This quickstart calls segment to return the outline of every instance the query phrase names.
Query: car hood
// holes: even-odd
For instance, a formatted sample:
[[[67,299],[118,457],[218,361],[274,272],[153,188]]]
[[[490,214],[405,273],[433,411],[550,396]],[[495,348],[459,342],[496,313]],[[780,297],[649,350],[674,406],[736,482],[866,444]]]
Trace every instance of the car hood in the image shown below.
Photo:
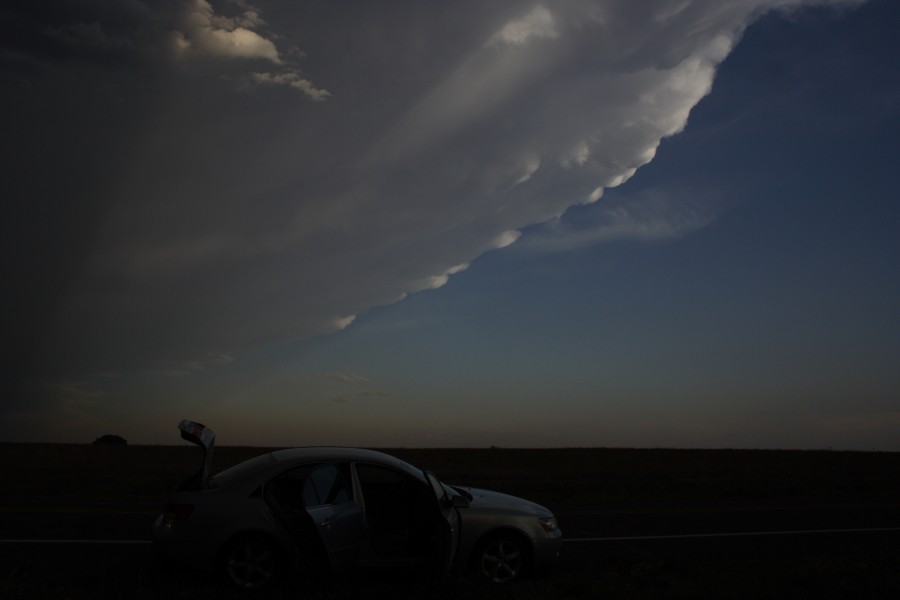
[[[494,491],[464,486],[455,486],[469,493],[472,497],[469,503],[470,509],[486,509],[514,513],[532,515],[539,517],[552,517],[552,511],[538,504],[522,498]]]

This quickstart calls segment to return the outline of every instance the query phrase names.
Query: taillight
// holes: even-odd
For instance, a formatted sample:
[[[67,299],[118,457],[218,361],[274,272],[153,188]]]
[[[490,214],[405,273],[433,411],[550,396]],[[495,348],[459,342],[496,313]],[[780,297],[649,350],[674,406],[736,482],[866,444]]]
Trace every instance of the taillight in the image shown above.
[[[176,521],[185,520],[189,517],[193,510],[194,506],[189,504],[167,504],[164,509],[164,516],[167,521]]]

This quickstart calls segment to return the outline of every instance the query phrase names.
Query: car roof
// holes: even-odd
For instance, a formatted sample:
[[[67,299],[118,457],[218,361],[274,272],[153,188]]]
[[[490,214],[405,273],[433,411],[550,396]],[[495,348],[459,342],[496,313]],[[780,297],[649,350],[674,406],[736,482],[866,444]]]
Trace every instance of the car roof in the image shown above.
[[[302,447],[278,450],[258,456],[233,466],[215,475],[211,480],[213,487],[231,486],[241,481],[246,485],[256,485],[260,479],[267,479],[277,473],[294,465],[312,462],[324,462],[339,461],[373,463],[387,466],[397,469],[426,484],[427,480],[422,470],[391,455],[379,451],[357,448],[331,447]]]
[[[398,458],[386,453],[374,450],[359,448],[335,447],[303,447],[297,448],[278,450],[271,453],[272,458],[279,463],[305,462],[312,460],[322,460],[351,461],[370,462],[388,465],[403,471],[421,480],[425,480],[422,470]]]

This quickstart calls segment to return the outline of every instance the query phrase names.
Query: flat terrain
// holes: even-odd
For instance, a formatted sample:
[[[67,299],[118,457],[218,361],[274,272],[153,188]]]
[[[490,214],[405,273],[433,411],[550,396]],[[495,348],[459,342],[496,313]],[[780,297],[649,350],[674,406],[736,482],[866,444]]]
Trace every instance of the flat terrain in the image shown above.
[[[444,481],[489,488],[525,496],[556,510],[620,508],[787,505],[813,506],[889,502],[900,501],[900,453],[812,451],[622,449],[397,449],[384,450],[416,465],[436,472]],[[5,505],[21,502],[124,502],[161,504],[177,484],[200,467],[200,450],[194,446],[109,446],[0,443],[0,491]],[[218,447],[214,453],[213,473],[274,448]]]
[[[558,513],[567,541],[557,568],[518,585],[501,589],[486,588],[461,574],[435,584],[406,573],[385,576],[361,573],[348,580],[318,582],[313,598],[833,598],[900,598],[900,454],[872,452],[624,449],[394,449],[389,452],[435,472],[447,481],[500,490],[536,500]],[[177,483],[199,467],[200,450],[190,445],[105,447],[72,445],[0,444],[0,588],[0,598],[219,598],[222,591],[200,574],[174,572],[157,562],[147,541],[154,514]],[[259,448],[217,447],[214,472],[268,450]],[[310,589],[293,582],[273,596],[293,599]]]

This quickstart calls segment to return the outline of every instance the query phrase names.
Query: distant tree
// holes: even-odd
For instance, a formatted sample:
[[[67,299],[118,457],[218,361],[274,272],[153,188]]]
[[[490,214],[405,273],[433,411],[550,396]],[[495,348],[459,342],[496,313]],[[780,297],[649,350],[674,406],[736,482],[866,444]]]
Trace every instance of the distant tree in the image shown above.
[[[99,445],[127,445],[127,440],[119,435],[106,434],[99,437],[92,444]]]

